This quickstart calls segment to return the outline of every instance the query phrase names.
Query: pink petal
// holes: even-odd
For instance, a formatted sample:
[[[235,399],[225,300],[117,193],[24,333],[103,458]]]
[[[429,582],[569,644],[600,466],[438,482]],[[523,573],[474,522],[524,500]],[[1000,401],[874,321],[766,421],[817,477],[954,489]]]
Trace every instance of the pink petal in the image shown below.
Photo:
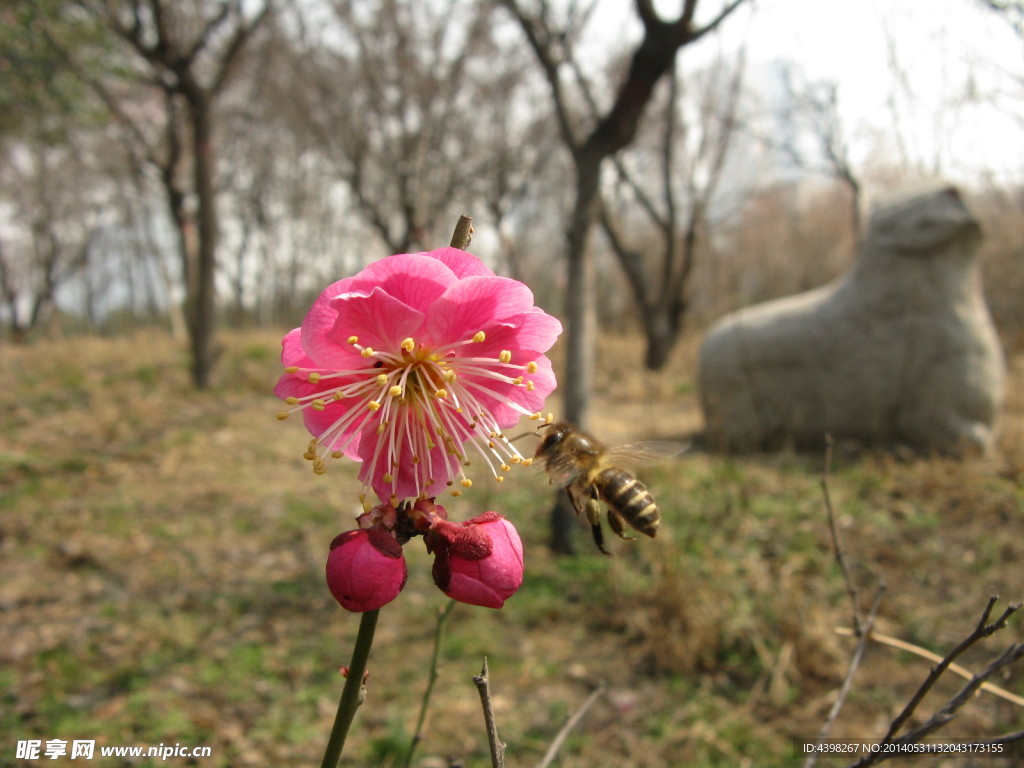
[[[440,260],[419,254],[398,254],[371,263],[352,279],[346,291],[356,293],[367,293],[378,288],[394,298],[415,309],[425,310],[443,294],[445,290],[457,280],[456,275]]]
[[[515,354],[516,350],[534,350],[540,353],[546,352],[554,344],[562,330],[562,326],[558,319],[538,310],[509,317],[495,324],[482,327],[485,332],[485,340],[469,348],[468,353],[472,356],[490,357],[497,358],[502,350],[512,350],[514,360],[522,359]]]
[[[282,341],[281,363],[285,367],[297,366],[301,368],[311,368],[315,367],[314,363],[308,356],[302,346],[301,335],[301,328],[296,328],[286,334]]]
[[[332,306],[337,314],[334,330],[327,337],[339,344],[346,344],[350,336],[357,336],[361,346],[397,353],[404,338],[417,336],[423,324],[423,313],[386,293],[382,288],[375,287],[367,294],[345,293],[332,300]]]
[[[494,272],[475,256],[465,251],[454,248],[449,247],[421,253],[420,255],[425,255],[438,260],[445,264],[459,279],[471,276],[494,276]]]
[[[508,278],[498,277],[471,276],[461,280],[443,293],[428,309],[427,330],[431,339],[437,344],[451,343],[471,337],[480,330],[493,326],[506,318],[522,315],[533,306],[533,296],[529,289],[520,282]]]
[[[336,282],[327,287],[318,297],[303,320],[301,326],[301,344],[306,353],[319,367],[342,370],[350,367],[352,356],[359,354],[349,345],[339,346],[334,340],[327,338],[334,328],[336,311],[331,305],[331,300],[336,296],[347,291],[354,278],[350,277]]]

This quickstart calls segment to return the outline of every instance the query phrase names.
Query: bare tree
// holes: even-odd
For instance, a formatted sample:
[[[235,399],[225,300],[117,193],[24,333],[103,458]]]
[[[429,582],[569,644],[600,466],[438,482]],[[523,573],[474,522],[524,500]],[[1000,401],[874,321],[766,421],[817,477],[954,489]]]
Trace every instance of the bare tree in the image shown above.
[[[488,5],[462,0],[448,0],[442,4],[393,0],[377,3],[337,1],[331,4],[334,24],[314,28],[304,23],[294,65],[302,74],[302,86],[289,89],[302,128],[312,137],[311,146],[327,157],[349,191],[353,206],[393,252],[403,252],[445,242],[453,219],[478,193],[480,184],[496,167],[497,144],[482,130],[489,121],[479,117],[490,110],[510,110],[517,77],[525,61],[494,32],[494,12]]]
[[[241,0],[223,0],[213,3],[198,0],[185,4],[159,0],[78,0],[78,5],[111,30],[134,58],[135,75],[129,88],[116,88],[94,78],[89,81],[132,137],[140,162],[158,170],[164,190],[169,213],[177,228],[186,287],[186,315],[192,354],[192,377],[196,387],[208,387],[215,362],[214,334],[216,303],[214,280],[217,257],[218,231],[215,105],[246,43],[268,15],[271,0],[265,0],[254,12]],[[160,94],[155,100],[140,94],[140,87]],[[186,162],[191,162],[191,178],[185,180]]]
[[[103,193],[96,184],[88,188],[82,182],[93,173],[83,162],[84,151],[80,142],[67,141],[54,145],[44,140],[27,139],[6,146],[0,173],[0,182],[5,189],[18,190],[6,200],[11,228],[0,250],[0,290],[13,338],[22,339],[49,316],[54,308],[57,291],[86,266],[98,228]]]
[[[528,9],[525,0],[498,0],[518,22],[548,82],[562,140],[573,159],[575,198],[566,226],[567,274],[563,312],[567,320],[565,369],[560,379],[567,419],[585,427],[589,417],[590,383],[594,370],[594,343],[596,328],[596,277],[594,264],[588,253],[591,233],[599,212],[601,171],[606,161],[634,141],[657,83],[674,68],[678,51],[714,30],[745,1],[732,0],[703,25],[696,22],[697,0],[686,0],[677,18],[664,21],[654,8],[653,0],[636,0],[635,8],[643,27],[643,37],[632,53],[627,73],[616,90],[610,106],[589,120],[576,114],[576,104],[587,101],[585,97],[570,97],[560,71],[566,66],[579,73],[572,46],[577,29],[555,23],[547,3],[539,0]],[[557,551],[571,551],[569,534],[571,514],[560,504],[553,513],[552,546]],[[569,21],[585,19],[586,11]]]
[[[861,231],[862,217],[862,183],[850,157],[849,141],[839,110],[839,87],[832,82],[797,82],[793,70],[787,67],[782,73],[786,99],[792,106],[790,116],[796,123],[793,130],[782,132],[782,141],[770,142],[798,168],[808,172],[829,176],[840,182],[848,191],[850,226],[856,243]],[[802,141],[808,135],[814,143],[813,154],[809,154]]]
[[[641,319],[646,339],[645,366],[658,371],[666,364],[680,333],[688,305],[685,291],[700,247],[705,247],[708,215],[718,193],[730,148],[737,132],[744,66],[742,53],[732,65],[722,61],[686,80],[692,91],[686,110],[682,109],[683,88],[677,66],[668,76],[668,88],[648,126],[656,133],[630,151],[639,157],[631,164],[626,151],[612,158],[619,182],[619,206],[606,202],[600,209],[600,223],[626,275]],[[652,167],[657,173],[643,173]]]

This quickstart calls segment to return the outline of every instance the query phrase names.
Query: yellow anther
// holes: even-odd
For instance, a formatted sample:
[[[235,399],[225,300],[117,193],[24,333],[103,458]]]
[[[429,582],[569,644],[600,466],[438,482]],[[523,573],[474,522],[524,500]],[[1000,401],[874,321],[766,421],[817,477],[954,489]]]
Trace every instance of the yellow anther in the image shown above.
[[[299,369],[299,367],[297,366],[287,366],[289,367],[285,367],[284,371],[287,373],[292,374],[296,373]]]
[[[472,487],[472,480],[468,478],[463,478],[460,483],[464,488],[468,488]]]
[[[448,393],[446,389],[440,388],[435,391],[434,396],[439,399],[443,399],[447,397]]]
[[[500,465],[501,470],[507,472],[511,470],[511,467],[507,464],[504,463]]]
[[[484,341],[487,335],[481,330],[476,333],[473,337],[473,342],[480,343]]]
[[[535,373],[538,369],[536,362],[532,361],[526,365],[526,373]]]
[[[370,347],[365,347],[360,353],[363,358],[368,358],[374,355],[375,351]]]
[[[526,384],[526,389],[529,391],[534,391],[535,387],[535,385],[533,381],[527,381]]]
[[[314,410],[321,411],[325,410],[325,403],[323,399],[317,398],[311,402],[311,406]]]
[[[451,496],[456,498],[462,495],[462,492],[458,489],[453,489],[449,492]]]
[[[367,405],[370,410],[375,411],[380,409],[381,405],[378,401],[370,400]]]
[[[521,385],[524,381],[524,377],[520,376],[513,379],[512,383],[517,386]]]
[[[534,421],[539,420],[542,418],[542,414],[538,412],[537,413],[530,414],[529,419]]]
[[[359,338],[355,335],[351,335],[353,336],[348,337],[347,342],[348,344],[353,345],[357,343]]]
[[[378,426],[376,431],[378,435],[382,435],[386,430],[387,422],[381,422]]]
[[[510,363],[512,355],[510,350],[502,350],[500,353],[498,358],[501,363]]]
[[[403,395],[403,390],[401,386],[394,385],[389,390],[389,394],[393,397],[399,397]]]
[[[390,483],[394,481],[394,477],[393,475],[389,473],[385,473],[382,477],[382,481],[386,483]]]
[[[321,459],[314,462],[313,465],[313,470],[315,474],[324,474],[326,471],[326,463]]]
[[[384,385],[387,381],[388,378],[387,375],[382,373],[383,374],[378,374],[375,378],[376,383],[379,385]]]
[[[415,348],[415,342],[413,338],[409,337],[402,341],[400,346],[404,351],[408,352],[412,352]]]
[[[296,405],[299,403],[299,399],[293,396],[285,397],[285,402],[290,405]]]
[[[345,396],[343,392],[339,390],[334,392],[331,398],[336,401],[339,401],[345,398]]]
[[[288,412],[282,412],[277,412],[275,417],[279,420],[283,420],[287,419],[289,415]]]
[[[343,455],[342,451],[336,450],[335,450],[331,452],[331,457],[335,459],[340,459]]]
[[[532,456],[531,458],[524,458],[521,463],[524,467],[528,467],[532,465],[533,461],[533,460]]]
[[[489,449],[493,449],[497,446],[494,442],[489,440],[487,444],[487,445]]]
[[[495,480],[500,483],[503,483],[504,481],[504,477],[499,475],[497,476],[495,476]]]
[[[546,424],[550,424],[554,422],[554,417],[552,412],[549,412],[545,418],[545,422]]]
[[[513,465],[521,463],[524,460],[519,456],[512,456],[511,458],[510,456],[510,461]]]
[[[443,378],[449,383],[453,382],[457,377],[455,370],[447,369],[443,375]]]
[[[321,379],[321,374],[313,372],[310,372],[307,378],[310,383],[316,383]]]

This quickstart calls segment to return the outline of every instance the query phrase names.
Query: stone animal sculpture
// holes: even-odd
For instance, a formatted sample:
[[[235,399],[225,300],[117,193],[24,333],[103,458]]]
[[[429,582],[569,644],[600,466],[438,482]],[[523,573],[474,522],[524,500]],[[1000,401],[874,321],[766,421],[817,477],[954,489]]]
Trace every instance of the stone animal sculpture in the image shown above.
[[[725,316],[709,331],[701,346],[699,382],[709,448],[728,451],[747,451],[780,447],[821,448],[827,434],[869,445],[902,446],[923,452],[956,455],[984,452],[992,443],[992,428],[1002,396],[1005,366],[1001,348],[983,297],[975,253],[982,236],[980,228],[955,188],[947,186],[898,198],[875,209],[852,270],[831,283],[808,292],[755,306]]]

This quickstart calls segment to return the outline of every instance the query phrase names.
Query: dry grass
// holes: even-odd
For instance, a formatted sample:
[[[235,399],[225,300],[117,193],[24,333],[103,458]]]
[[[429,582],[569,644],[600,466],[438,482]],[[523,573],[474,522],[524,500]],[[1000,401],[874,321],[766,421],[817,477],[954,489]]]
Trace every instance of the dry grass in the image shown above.
[[[11,761],[16,738],[94,738],[105,744],[195,743],[214,747],[202,767],[318,764],[357,622],[334,604],[321,583],[326,543],[347,524],[357,489],[351,472],[339,468],[317,478],[299,457],[305,441],[299,423],[277,423],[268,390],[277,373],[275,336],[228,336],[220,388],[201,394],[189,390],[183,352],[161,337],[144,335],[124,340],[75,339],[0,350],[0,656],[3,660],[0,765]],[[568,714],[603,680],[608,689],[563,747],[561,766],[761,766],[793,764],[789,738],[818,732],[853,645],[832,630],[849,622],[850,609],[831,554],[818,482],[820,459],[789,455],[728,460],[699,454],[644,473],[664,510],[664,536],[616,548],[616,555],[552,559],[543,548],[549,492],[541,476],[520,473],[500,488],[482,482],[450,509],[456,518],[494,507],[513,516],[527,541],[527,579],[521,592],[500,613],[460,606],[450,620],[439,685],[416,765],[429,768],[456,754],[475,766],[487,758],[473,676],[486,653],[510,767],[535,764]],[[996,457],[960,463],[848,456],[834,469],[833,490],[842,534],[865,603],[879,579],[889,584],[878,629],[941,653],[972,627],[989,594],[1024,599],[1024,398],[1024,358],[1017,358]],[[426,678],[434,618],[444,599],[430,583],[428,555],[411,542],[409,586],[382,614],[371,664],[369,700],[357,717],[346,765],[400,765]],[[610,440],[686,435],[699,427],[693,382],[694,340],[686,340],[664,377],[638,373],[642,350],[630,339],[604,339],[595,429]],[[927,671],[928,664],[887,648],[871,647],[834,735],[876,737]],[[959,739],[1024,727],[1024,714],[1007,703],[981,695],[950,728]],[[972,667],[1024,633],[1019,621],[965,662]],[[999,684],[1021,693],[1024,671],[1018,669]],[[949,683],[925,702],[925,712],[954,688]]]

